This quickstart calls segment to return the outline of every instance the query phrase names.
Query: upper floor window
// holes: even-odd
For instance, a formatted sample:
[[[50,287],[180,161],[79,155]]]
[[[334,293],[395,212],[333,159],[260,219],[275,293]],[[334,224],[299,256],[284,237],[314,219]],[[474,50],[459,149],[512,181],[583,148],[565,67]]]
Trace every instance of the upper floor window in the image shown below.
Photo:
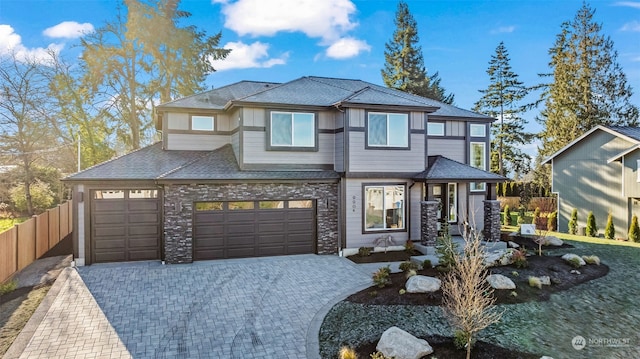
[[[192,115],[191,118],[191,129],[198,131],[214,131],[214,116],[210,116]]]
[[[471,161],[470,165],[475,168],[486,170],[486,144],[483,142],[470,142],[470,155]],[[471,191],[484,191],[486,186],[485,183],[471,183],[470,186]]]
[[[470,124],[470,136],[473,137],[486,137],[486,125],[482,124]]]
[[[409,123],[407,114],[393,113],[377,113],[371,112],[368,114],[367,135],[367,145],[371,147],[384,147],[409,148]]]
[[[274,111],[271,112],[270,131],[270,145],[274,147],[316,147],[315,115],[311,113],[280,112]]]
[[[427,127],[427,134],[430,136],[444,136],[445,134],[445,128],[444,123],[432,122],[428,122]]]

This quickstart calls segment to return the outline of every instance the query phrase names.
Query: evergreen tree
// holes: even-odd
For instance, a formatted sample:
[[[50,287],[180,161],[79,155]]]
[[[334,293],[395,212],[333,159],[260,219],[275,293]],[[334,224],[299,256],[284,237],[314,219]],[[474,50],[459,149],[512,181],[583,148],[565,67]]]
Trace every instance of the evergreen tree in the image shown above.
[[[434,99],[449,104],[454,102],[454,94],[445,94],[445,90],[440,84],[441,80],[437,71],[429,77],[425,68],[421,46],[418,45],[419,41],[417,23],[410,11],[406,2],[399,1],[394,22],[396,27],[391,40],[385,44],[385,65],[381,72],[385,86],[413,94]]]
[[[631,103],[632,89],[627,83],[626,76],[617,61],[617,55],[612,40],[601,33],[602,26],[594,21],[595,10],[589,7],[588,3],[584,3],[572,21],[563,23],[554,45],[549,51],[551,58],[549,65],[553,73],[544,75],[552,78],[551,84],[541,85],[544,90],[542,97],[545,107],[538,119],[545,128],[539,135],[542,141],[541,155],[548,156],[560,149],[576,138],[597,125],[636,125],[638,121],[638,108]]]
[[[605,238],[608,239],[614,239],[615,237],[615,226],[614,226],[612,213],[609,213],[605,229]]]
[[[577,234],[578,218],[578,211],[575,207],[572,211],[571,218],[569,222],[568,223],[568,230],[570,234],[575,235]]]
[[[505,226],[509,226],[512,225],[511,213],[510,210],[509,205],[505,205],[504,210],[504,218],[503,222]]]
[[[496,49],[496,53],[492,55],[487,73],[491,82],[486,90],[478,90],[484,95],[475,103],[474,110],[500,120],[492,125],[492,158],[496,152],[498,169],[492,168],[491,170],[503,176],[507,171],[519,175],[528,171],[531,157],[520,149],[522,145],[529,143],[533,135],[526,132],[524,128],[526,121],[522,116],[529,106],[521,104],[529,91],[519,79],[517,74],[511,68],[509,55],[504,43],[500,42]]]
[[[638,223],[638,219],[636,215],[634,214],[632,218],[632,219],[628,234],[628,240],[631,241],[636,242],[640,242],[640,227]]]
[[[178,9],[179,0],[124,0],[126,12],[120,8],[115,21],[109,22],[81,40],[83,51],[82,59],[85,70],[84,83],[94,91],[104,94],[104,106],[110,109],[108,114],[114,124],[117,137],[129,150],[138,148],[154,133],[151,109],[156,101],[165,102],[176,96],[186,96],[202,90],[205,76],[215,71],[210,61],[225,58],[229,51],[217,47],[222,34],[209,36],[192,26],[179,27],[179,20],[191,15]]]
[[[586,231],[586,235],[590,237],[596,237],[598,233],[598,228],[596,224],[596,220],[594,215],[592,211],[590,211],[587,218]]]

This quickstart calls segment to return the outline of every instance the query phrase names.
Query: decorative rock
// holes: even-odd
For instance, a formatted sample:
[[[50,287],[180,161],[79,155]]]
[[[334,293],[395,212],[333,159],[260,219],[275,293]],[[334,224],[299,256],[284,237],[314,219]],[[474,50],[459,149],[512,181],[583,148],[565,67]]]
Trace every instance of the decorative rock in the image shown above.
[[[486,280],[490,284],[492,288],[497,289],[515,289],[516,287],[515,283],[509,278],[503,275],[497,274],[494,274],[487,276]]]
[[[520,247],[517,243],[510,241],[509,240],[508,245],[510,248],[514,248],[516,249]]]
[[[568,262],[570,262],[575,260],[577,260],[572,258],[577,258],[577,259],[580,264],[580,266],[582,266],[586,265],[586,263],[579,255],[569,253],[562,256],[562,259]]]
[[[540,278],[542,286],[543,285],[547,285],[547,286],[551,285],[551,280],[549,276],[542,276],[538,278]]]
[[[397,359],[418,359],[429,354],[433,353],[433,349],[426,340],[419,339],[407,332],[397,327],[393,326],[386,330],[382,335],[375,349],[380,352],[386,357],[393,357]]]
[[[580,271],[576,270],[571,270],[570,273],[573,274],[580,275],[581,273]]]
[[[512,247],[507,249],[494,251],[486,254],[484,260],[484,264],[488,267],[499,266],[503,266],[508,265],[513,263],[513,252],[515,251]]]
[[[539,359],[554,359],[552,357],[548,356],[543,356]]]
[[[409,278],[406,283],[406,291],[409,293],[429,293],[434,292],[439,290],[441,285],[441,280],[437,278],[420,275],[416,275]]]
[[[545,244],[549,246],[561,246],[565,243],[562,240],[554,236],[549,236],[545,237]]]

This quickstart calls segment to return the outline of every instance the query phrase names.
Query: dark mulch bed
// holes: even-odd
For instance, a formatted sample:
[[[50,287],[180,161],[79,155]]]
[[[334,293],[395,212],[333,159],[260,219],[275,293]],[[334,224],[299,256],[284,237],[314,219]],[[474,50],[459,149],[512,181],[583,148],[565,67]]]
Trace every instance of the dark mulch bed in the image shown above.
[[[534,238],[526,236],[522,236],[516,235],[517,236],[512,236],[507,233],[501,233],[501,240],[505,242],[509,242],[510,241],[518,244],[522,248],[526,248],[528,251],[537,253],[538,249],[538,244],[534,242]],[[565,241],[562,246],[547,246],[543,245],[542,248],[543,251],[547,250],[556,249],[574,248],[574,245],[569,244]]]
[[[502,274],[513,280],[517,288],[513,290],[495,290],[496,304],[514,304],[532,301],[543,301],[548,300],[551,294],[565,290],[585,282],[605,276],[609,271],[609,267],[603,264],[597,265],[587,265],[578,269],[580,274],[571,273],[572,267],[558,256],[528,256],[528,268],[517,268],[513,265],[490,268],[489,273],[494,274]],[[431,294],[417,293],[406,293],[400,296],[399,291],[404,288],[406,280],[405,273],[392,273],[390,276],[391,284],[383,288],[373,286],[351,295],[345,300],[356,303],[378,305],[428,305],[437,306],[442,304],[442,295],[440,291]],[[530,287],[528,283],[528,276],[550,276],[552,284],[541,289]],[[435,269],[418,270],[418,274],[442,278],[442,273]],[[518,293],[515,297],[512,292]]]
[[[418,251],[414,250],[410,252],[404,251],[398,251],[378,252],[373,252],[368,256],[361,256],[357,254],[351,256],[345,257],[355,263],[363,264],[361,263],[393,262],[402,261],[409,261],[411,256],[423,255]]]
[[[472,349],[471,357],[475,359],[539,359],[541,355],[537,355],[510,350],[487,342],[477,341]],[[452,359],[462,359],[466,358],[466,350],[459,350],[454,347],[452,339],[447,337],[433,335],[420,338],[425,339],[433,349],[434,353],[422,358],[429,358],[434,357]],[[359,358],[369,358],[372,353],[376,352],[376,348],[377,342],[361,344],[355,350]]]

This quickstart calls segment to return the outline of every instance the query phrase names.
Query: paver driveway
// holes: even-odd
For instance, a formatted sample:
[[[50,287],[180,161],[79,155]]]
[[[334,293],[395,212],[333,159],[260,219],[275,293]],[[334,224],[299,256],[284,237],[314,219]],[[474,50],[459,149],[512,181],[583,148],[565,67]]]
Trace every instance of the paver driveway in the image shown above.
[[[154,262],[93,265],[80,268],[80,275],[121,340],[134,358],[307,358],[307,333],[310,327],[317,329],[323,316],[315,315],[339,296],[370,283],[370,275],[346,259],[334,256],[301,255],[289,256],[200,262],[183,265],[163,265]],[[312,329],[309,336],[313,342],[316,333]]]

